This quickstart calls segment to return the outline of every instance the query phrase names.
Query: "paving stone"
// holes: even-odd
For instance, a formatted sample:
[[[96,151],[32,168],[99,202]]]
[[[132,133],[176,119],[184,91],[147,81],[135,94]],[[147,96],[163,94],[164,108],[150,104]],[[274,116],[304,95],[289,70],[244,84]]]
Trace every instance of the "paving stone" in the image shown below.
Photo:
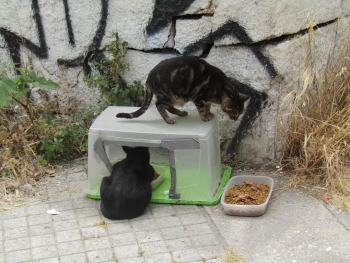
[[[92,262],[104,262],[113,260],[114,258],[113,254],[111,249],[105,249],[103,250],[98,250],[87,252],[87,256],[89,261]]]
[[[184,263],[190,263],[194,262],[198,260],[199,262],[202,258],[201,257],[196,250],[197,249],[187,249],[185,250],[175,251],[171,254],[173,254],[173,258],[175,262]]]
[[[194,248],[194,246],[192,243],[191,239],[189,237],[185,237],[183,238],[174,239],[170,240],[166,240],[165,243],[169,251],[174,251],[178,250]]]
[[[46,213],[46,210],[45,213],[33,215],[29,215],[27,218],[29,227],[30,226],[35,225],[40,225],[44,224],[49,223],[52,221],[52,217],[56,216],[55,215],[51,215]]]
[[[17,217],[19,218],[14,218],[4,219],[3,222],[3,228],[6,229],[11,229],[20,227],[27,226],[27,224],[26,217]]]
[[[29,249],[30,247],[30,242],[28,237],[19,239],[4,240],[5,253],[13,251],[21,250],[25,249]]]
[[[43,235],[31,236],[30,238],[31,242],[31,246],[34,247],[39,247],[43,246],[52,245],[56,242],[54,234],[46,234],[48,235]]]
[[[198,212],[199,213],[191,213],[183,214],[178,216],[180,220],[184,225],[188,225],[193,224],[203,223],[207,222],[205,217],[204,217],[202,213]]]
[[[95,238],[105,236],[107,235],[107,231],[101,226],[92,226],[94,227],[90,227],[82,228],[81,231],[83,240],[84,239]]]
[[[86,198],[81,198],[73,199],[73,205],[75,209],[88,208],[88,207],[93,208],[99,207],[100,203],[101,202],[93,199],[91,199],[84,197]]]
[[[116,262],[121,263],[142,263],[146,262],[144,257],[135,257],[133,258],[126,258],[118,259],[118,261]]]
[[[79,229],[73,229],[75,230],[71,230],[61,231],[56,233],[57,242],[61,243],[62,242],[77,240],[80,240],[81,238],[80,232]]]
[[[6,261],[4,262],[8,263],[23,262],[30,262],[32,254],[30,249],[27,249],[23,250],[19,250],[12,252],[7,252],[5,255]]]
[[[176,261],[173,261],[171,254],[172,253],[160,253],[162,254],[158,254],[146,255],[145,254],[144,259],[146,263],[173,263]]]
[[[196,247],[214,246],[219,244],[219,242],[214,234],[207,234],[203,235],[191,235],[190,238],[192,242],[192,244]]]
[[[163,228],[176,226],[181,225],[181,223],[178,217],[174,216],[167,216],[165,217],[157,217],[155,220],[156,223],[159,228]]]
[[[181,238],[188,237],[188,234],[184,226],[181,225],[181,226],[172,227],[168,228],[163,228],[162,227],[161,232],[164,238],[164,240],[175,239]]]
[[[26,216],[26,207],[20,207],[15,209],[4,211],[2,217],[3,220],[10,219],[18,218]]]
[[[198,224],[190,225],[186,226],[186,229],[190,237],[192,235],[208,234],[213,233],[210,227],[207,223],[202,223]]]
[[[85,218],[99,215],[100,213],[98,209],[97,208],[95,209],[88,207],[87,208],[83,208],[77,209],[75,210],[77,218]]]
[[[139,246],[142,252],[144,252],[144,255],[147,255],[156,254],[169,252],[168,248],[166,246],[165,242],[162,240],[158,241],[140,243]]]
[[[135,233],[137,239],[139,243],[146,242],[148,242],[162,240],[162,235],[160,231],[161,230],[153,230],[151,231],[140,231]]]
[[[135,244],[134,245],[130,245],[117,247],[114,247],[113,250],[115,254],[117,259],[119,260],[125,258],[134,258],[139,257],[139,246]]]
[[[151,230],[158,229],[158,227],[155,223],[154,219],[142,219],[144,220],[136,219],[129,220],[130,221],[133,231],[140,231]]]
[[[108,237],[98,237],[100,238],[95,238],[84,240],[85,244],[86,251],[100,250],[104,249],[109,248],[111,247],[109,241]]]
[[[137,242],[135,236],[133,232],[128,232],[130,233],[123,233],[112,235],[110,237],[112,247],[123,246],[132,244],[136,244]]]
[[[52,216],[52,221],[55,222],[68,220],[72,219],[76,219],[76,215],[74,210],[67,210],[63,211],[57,211],[61,213],[58,215]]]
[[[88,261],[85,253],[75,253],[77,254],[73,254],[64,256],[60,256],[61,262],[62,263],[87,263]]]
[[[196,213],[202,210],[196,205],[172,205],[172,207],[176,215],[179,215],[192,213]]]
[[[62,256],[74,254],[82,252],[86,252],[85,251],[84,245],[82,240],[76,240],[72,241],[59,243],[57,245],[59,255]]]
[[[50,224],[37,225],[33,225],[28,227],[29,229],[29,235],[33,235],[31,236],[37,235],[41,235],[54,233],[54,230],[50,222]]]
[[[223,256],[225,252],[225,249],[219,244],[217,245],[212,245],[205,247],[198,247],[197,250],[198,254],[203,258],[206,259],[206,260],[219,258]]]
[[[132,231],[131,225],[130,224],[128,220],[124,220],[120,221],[106,221],[107,223],[107,231],[109,234],[126,233]]]
[[[175,215],[175,211],[174,211],[172,206],[168,205],[160,204],[162,205],[154,205],[150,207],[151,209],[151,211],[154,217],[163,216],[161,217],[167,216],[171,216]]]
[[[93,217],[84,218],[80,218],[77,220],[80,227],[82,228],[91,226],[95,226],[97,224],[101,223],[102,219],[103,220],[101,216],[91,216]]]
[[[72,210],[73,208],[73,204],[71,200],[64,200],[66,201],[55,202],[51,202],[50,204],[50,208],[53,209],[54,209],[60,212],[68,210]]]
[[[205,260],[204,263],[225,263],[225,261],[223,259],[219,258],[212,258],[214,259]],[[204,261],[201,261],[197,263],[201,263]]]
[[[54,221],[53,224],[53,226],[56,231],[61,231],[74,229],[78,229],[79,226],[77,220],[75,219],[71,219],[67,220],[59,221]]]
[[[33,260],[37,260],[53,258],[58,257],[58,255],[56,247],[53,245],[49,245],[51,246],[42,247],[32,248],[32,252],[33,256],[32,258]]]
[[[52,258],[48,259],[36,260],[32,261],[32,263],[56,263],[60,262],[59,259],[60,258]]]
[[[28,237],[28,230],[27,226],[23,226],[21,227],[9,229],[5,229],[3,232],[3,235],[5,240],[13,239],[22,238]]]
[[[38,203],[40,204],[32,205],[31,205],[27,207],[27,211],[28,215],[33,215],[46,213],[47,210],[49,210],[49,204],[45,203]]]

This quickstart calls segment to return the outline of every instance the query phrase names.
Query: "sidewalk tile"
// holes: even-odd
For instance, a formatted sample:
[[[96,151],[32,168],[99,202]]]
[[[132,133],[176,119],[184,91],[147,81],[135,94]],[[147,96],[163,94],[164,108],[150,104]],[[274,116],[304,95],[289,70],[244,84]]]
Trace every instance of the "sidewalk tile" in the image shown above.
[[[87,252],[88,260],[91,262],[97,263],[100,262],[112,261],[114,258],[113,254],[111,249],[105,249],[103,250],[98,250]]]
[[[182,250],[173,252],[173,257],[175,261],[175,262],[184,263],[191,263],[195,261],[200,261],[202,258],[195,249],[185,249],[187,250]]]
[[[110,246],[108,237],[98,237],[100,238],[95,238],[84,240],[85,244],[86,251],[102,250],[103,249],[109,248],[112,246]]]
[[[136,241],[136,239],[134,233],[130,232],[129,233],[125,233],[115,234],[110,236],[111,244],[112,247],[115,247],[129,245],[138,243]]]
[[[76,240],[72,241],[59,243],[57,246],[58,248],[58,252],[60,256],[71,255],[76,254],[81,252],[85,252],[85,249],[82,240]]]
[[[113,250],[115,254],[117,259],[120,260],[118,259],[128,258],[132,258],[139,257],[140,252],[139,249],[138,245],[134,244],[133,245],[129,245],[125,246],[114,247]]]
[[[147,255],[156,254],[169,252],[168,248],[166,246],[165,242],[162,240],[158,241],[140,243],[139,246],[142,252],[144,252],[144,255]]]
[[[56,232],[57,241],[60,243],[63,242],[71,241],[76,240],[80,240],[81,238],[80,232],[79,229],[75,229],[73,230],[69,230]]]
[[[4,262],[8,263],[25,262],[29,262],[31,259],[32,254],[30,249],[26,249],[24,250],[18,250],[13,252],[9,252],[5,254],[6,261]]]
[[[52,233],[44,235],[31,236],[30,238],[31,242],[31,246],[34,247],[39,247],[43,246],[52,245],[56,242],[54,234],[50,234]]]
[[[148,231],[140,231],[135,233],[137,239],[139,243],[145,242],[149,242],[162,240],[162,236],[160,230],[152,230]]]
[[[173,261],[171,254],[172,253],[163,253],[159,254],[145,255],[144,258],[146,263],[173,263],[176,261]]]
[[[84,263],[88,262],[87,259],[86,254],[84,253],[76,253],[78,254],[74,254],[63,256],[60,257],[61,261],[61,263]]]

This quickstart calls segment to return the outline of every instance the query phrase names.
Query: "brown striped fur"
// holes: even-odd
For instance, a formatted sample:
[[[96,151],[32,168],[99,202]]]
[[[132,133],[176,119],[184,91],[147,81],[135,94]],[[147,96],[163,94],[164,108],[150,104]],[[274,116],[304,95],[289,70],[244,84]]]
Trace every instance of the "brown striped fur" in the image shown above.
[[[203,121],[208,121],[212,119],[214,115],[210,112],[211,103],[220,104],[223,111],[233,120],[237,120],[244,110],[244,102],[250,98],[238,92],[230,83],[226,75],[219,69],[209,64],[205,61],[197,57],[189,56],[182,56],[165,60],[161,62],[150,71],[146,83],[146,93],[144,102],[140,109],[132,113],[119,113],[116,117],[123,118],[136,118],[143,114],[148,108],[152,99],[154,93],[156,97],[156,106],[163,119],[169,124],[174,124],[176,121],[168,116],[167,111],[178,116],[186,116],[187,112],[176,109],[175,106],[181,106],[189,101],[193,101]]]

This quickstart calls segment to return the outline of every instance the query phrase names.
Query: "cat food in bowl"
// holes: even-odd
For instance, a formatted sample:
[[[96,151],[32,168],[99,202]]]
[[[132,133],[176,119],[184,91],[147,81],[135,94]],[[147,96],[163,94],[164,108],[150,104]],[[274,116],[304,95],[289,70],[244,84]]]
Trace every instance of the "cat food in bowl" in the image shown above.
[[[155,174],[151,183],[152,191],[156,189],[164,180],[164,178],[165,168],[163,166],[155,165],[152,164],[152,165],[155,170]]]
[[[267,208],[267,205],[271,196],[274,182],[272,178],[266,176],[238,175],[240,176],[235,176],[230,179],[225,187],[224,192],[221,198],[221,203],[224,209],[224,212],[229,215],[240,216],[260,216],[264,214]]]

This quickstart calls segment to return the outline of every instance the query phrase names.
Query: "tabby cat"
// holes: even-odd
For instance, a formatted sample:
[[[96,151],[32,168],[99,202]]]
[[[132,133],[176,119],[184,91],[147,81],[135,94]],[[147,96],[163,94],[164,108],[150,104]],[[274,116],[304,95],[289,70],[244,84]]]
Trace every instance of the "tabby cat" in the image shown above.
[[[231,85],[229,80],[225,74],[219,69],[209,64],[202,59],[192,56],[179,56],[181,57],[172,58],[162,61],[150,71],[146,83],[146,93],[144,102],[140,109],[132,113],[119,113],[115,117],[124,118],[136,118],[143,114],[148,109],[154,93],[156,97],[156,106],[163,119],[169,124],[174,124],[175,120],[169,117],[166,111],[179,116],[186,116],[188,112],[178,110],[173,106],[180,106],[189,101],[193,101],[203,121],[208,121],[212,119],[214,115],[210,112],[211,103],[220,104],[223,111],[233,120],[237,120],[244,110],[244,103],[250,97],[240,93]]]
[[[144,212],[150,201],[152,193],[151,183],[153,179],[155,172],[154,168],[150,164],[150,155],[148,147],[136,147],[134,148],[123,146],[123,149],[127,157],[114,165],[110,176],[103,178],[100,189],[101,202],[100,206],[103,216],[109,219],[119,220],[126,219],[131,219],[140,216]]]

